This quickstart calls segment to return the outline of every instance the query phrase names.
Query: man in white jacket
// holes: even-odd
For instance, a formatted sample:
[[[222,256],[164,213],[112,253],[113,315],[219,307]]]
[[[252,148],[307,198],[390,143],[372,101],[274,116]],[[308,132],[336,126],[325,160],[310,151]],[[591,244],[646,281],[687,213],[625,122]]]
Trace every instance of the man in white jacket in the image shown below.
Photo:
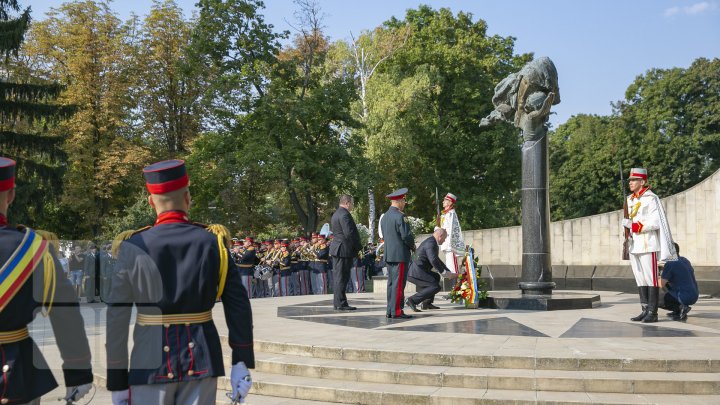
[[[452,272],[457,274],[459,271],[459,262],[464,254],[464,241],[460,225],[458,216],[455,209],[455,205],[457,201],[457,197],[451,193],[447,193],[443,200],[443,213],[440,219],[440,227],[446,230],[447,237],[440,247],[441,252],[445,254],[445,264]]]
[[[631,231],[630,258],[631,267],[638,287],[643,313],[631,319],[632,321],[657,322],[658,297],[660,284],[658,273],[658,260],[678,260],[665,212],[658,196],[651,192],[647,184],[648,180],[647,170],[642,168],[632,168],[630,174],[628,182],[631,195],[627,197],[628,217],[622,220],[622,225]]]

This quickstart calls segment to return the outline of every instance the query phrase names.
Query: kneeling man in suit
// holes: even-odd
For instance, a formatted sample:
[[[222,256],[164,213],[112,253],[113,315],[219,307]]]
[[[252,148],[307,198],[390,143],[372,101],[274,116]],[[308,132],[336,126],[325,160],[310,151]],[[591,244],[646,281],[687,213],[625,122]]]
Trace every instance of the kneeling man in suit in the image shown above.
[[[448,278],[458,277],[438,257],[439,247],[445,240],[447,236],[446,230],[442,228],[435,228],[433,235],[422,242],[416,250],[417,258],[412,263],[408,277],[408,281],[414,284],[418,287],[418,292],[406,300],[406,305],[416,312],[422,312],[416,307],[424,302],[431,302],[434,297],[441,289],[439,283],[441,275]],[[433,268],[438,271],[433,271]]]

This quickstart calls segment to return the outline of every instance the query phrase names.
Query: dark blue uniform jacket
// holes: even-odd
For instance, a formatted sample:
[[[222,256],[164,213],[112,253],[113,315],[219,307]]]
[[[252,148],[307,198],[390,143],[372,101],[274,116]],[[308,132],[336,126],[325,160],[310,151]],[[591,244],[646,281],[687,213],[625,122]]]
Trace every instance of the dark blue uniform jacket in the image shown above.
[[[197,223],[162,223],[137,233],[121,244],[113,281],[113,288],[107,314],[107,335],[108,389],[113,391],[126,389],[130,385],[136,385],[180,382],[224,375],[223,356],[218,332],[213,321],[196,324],[180,324],[149,326],[135,325],[133,350],[128,365],[128,335],[133,303],[138,312],[152,315],[201,313],[212,309],[215,304],[219,281],[220,249],[216,236]],[[232,349],[232,364],[243,361],[248,368],[254,368],[254,360],[251,307],[247,292],[242,285],[239,273],[227,250],[223,245],[228,257],[228,269],[224,292],[221,298],[229,334],[229,343]]]

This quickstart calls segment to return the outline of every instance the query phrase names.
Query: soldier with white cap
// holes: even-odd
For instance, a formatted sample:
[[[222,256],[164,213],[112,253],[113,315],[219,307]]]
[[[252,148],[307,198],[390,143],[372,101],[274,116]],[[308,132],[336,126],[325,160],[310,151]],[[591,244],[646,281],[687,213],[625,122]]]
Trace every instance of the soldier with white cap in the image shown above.
[[[445,254],[445,265],[454,273],[459,273],[458,256],[464,255],[464,240],[461,229],[458,216],[455,209],[455,205],[457,201],[457,197],[451,193],[447,193],[443,200],[443,213],[440,218],[440,227],[446,230],[447,236],[444,243],[440,246],[440,250]]]
[[[638,287],[643,313],[630,319],[633,321],[657,322],[658,297],[660,284],[658,274],[658,260],[678,260],[665,212],[658,196],[649,190],[647,169],[642,168],[632,168],[628,179],[631,195],[627,197],[628,217],[622,220],[622,225],[631,231],[630,256],[630,263]]]

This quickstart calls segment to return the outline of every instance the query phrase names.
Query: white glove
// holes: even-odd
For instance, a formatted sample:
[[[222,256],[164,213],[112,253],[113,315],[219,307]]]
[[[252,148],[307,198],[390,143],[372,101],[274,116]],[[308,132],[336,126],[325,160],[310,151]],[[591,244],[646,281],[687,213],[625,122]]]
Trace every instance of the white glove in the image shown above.
[[[622,226],[626,227],[624,228],[632,229],[632,220],[627,218],[623,218],[621,222]]]
[[[125,389],[127,390],[119,391],[113,391],[111,392],[112,400],[113,405],[128,405],[129,403],[129,390]]]
[[[65,399],[73,402],[77,402],[87,394],[89,393],[92,388],[92,383],[82,384],[84,385],[75,386],[71,386],[66,388],[66,394]]]
[[[252,386],[252,382],[249,371],[243,361],[232,366],[231,373],[232,397],[238,399],[242,403],[247,396]]]

